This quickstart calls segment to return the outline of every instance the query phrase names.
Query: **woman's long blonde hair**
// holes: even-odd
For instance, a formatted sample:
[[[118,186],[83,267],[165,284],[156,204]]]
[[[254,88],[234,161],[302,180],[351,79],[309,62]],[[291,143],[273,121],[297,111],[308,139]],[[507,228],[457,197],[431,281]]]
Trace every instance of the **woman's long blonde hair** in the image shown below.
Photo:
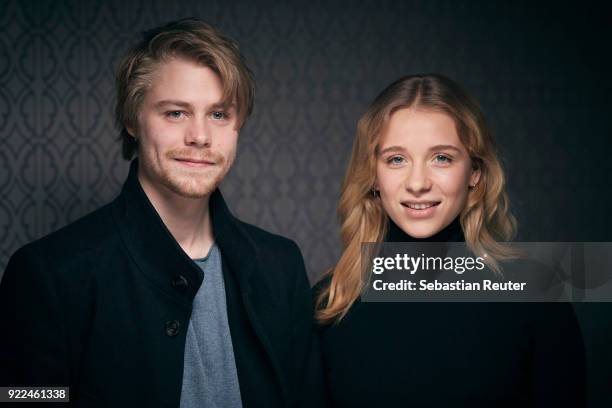
[[[318,296],[316,319],[322,323],[340,322],[363,289],[363,276],[361,268],[361,244],[367,242],[383,242],[387,231],[387,217],[378,198],[371,193],[375,183],[377,152],[381,133],[391,114],[400,109],[412,107],[445,113],[454,119],[459,137],[469,153],[473,167],[481,170],[478,188],[469,192],[467,204],[460,214],[460,221],[468,247],[476,254],[487,254],[486,261],[492,269],[498,270],[497,260],[513,257],[512,251],[497,241],[510,241],[514,236],[517,222],[510,212],[503,170],[496,153],[494,139],[485,122],[484,117],[477,103],[455,82],[442,75],[424,75],[412,75],[401,78],[386,88],[374,101],[359,121],[351,157],[342,186],[338,212],[344,250],[337,264],[329,272],[331,279]]]

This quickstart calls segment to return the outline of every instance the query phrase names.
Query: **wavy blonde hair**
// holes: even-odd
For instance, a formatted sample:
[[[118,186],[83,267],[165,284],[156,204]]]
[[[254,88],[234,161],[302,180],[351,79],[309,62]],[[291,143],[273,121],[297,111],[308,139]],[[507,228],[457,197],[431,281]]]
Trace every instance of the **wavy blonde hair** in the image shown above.
[[[367,242],[379,243],[384,240],[388,226],[388,218],[381,205],[380,200],[371,193],[375,183],[377,152],[382,131],[393,112],[410,107],[439,112],[449,115],[455,122],[459,138],[468,151],[474,169],[480,169],[481,173],[477,189],[470,190],[466,206],[460,213],[460,221],[468,248],[480,256],[487,254],[485,261],[491,269],[499,272],[497,261],[514,257],[514,251],[497,241],[509,241],[515,236],[516,221],[510,212],[503,169],[496,153],[494,139],[486,124],[483,114],[475,100],[455,82],[443,76],[430,74],[426,75],[412,75],[401,78],[390,85],[377,97],[359,121],[350,161],[343,183],[338,208],[338,213],[344,250],[338,262],[326,275],[331,275],[331,279],[318,296],[316,319],[322,323],[338,322],[344,317],[363,289],[364,281],[361,265],[361,244]]]

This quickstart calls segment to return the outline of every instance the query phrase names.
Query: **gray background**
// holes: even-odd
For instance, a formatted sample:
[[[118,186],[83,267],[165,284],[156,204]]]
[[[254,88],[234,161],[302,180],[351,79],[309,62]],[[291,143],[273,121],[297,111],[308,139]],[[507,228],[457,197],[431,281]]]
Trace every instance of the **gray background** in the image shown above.
[[[519,239],[538,241],[611,241],[610,191],[611,104],[610,14],[596,3],[552,3],[473,1],[391,1],[333,3],[317,0],[292,4],[245,1],[0,1],[0,251],[0,272],[17,247],[59,228],[114,198],[127,172],[127,163],[121,160],[112,114],[115,64],[139,31],[179,18],[190,16],[201,17],[238,40],[256,76],[258,88],[254,114],[241,134],[238,160],[222,189],[233,211],[242,219],[296,240],[302,249],[311,279],[315,279],[338,258],[339,246],[335,209],[340,185],[351,148],[356,121],[379,91],[400,75],[418,72],[439,72],[458,80],[479,99],[498,139],[499,150],[506,166],[512,206],[520,222]],[[603,394],[610,364],[610,309],[600,305],[578,305],[592,368],[602,376],[592,376],[593,389]]]

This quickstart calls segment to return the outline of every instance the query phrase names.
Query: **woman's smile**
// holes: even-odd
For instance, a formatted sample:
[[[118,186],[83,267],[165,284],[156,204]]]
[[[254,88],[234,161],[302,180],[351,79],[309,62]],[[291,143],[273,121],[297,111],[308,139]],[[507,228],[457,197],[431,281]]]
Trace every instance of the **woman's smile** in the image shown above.
[[[416,202],[412,201],[404,201],[400,203],[404,208],[406,215],[411,218],[428,218],[434,216],[438,207],[441,202],[439,201]]]

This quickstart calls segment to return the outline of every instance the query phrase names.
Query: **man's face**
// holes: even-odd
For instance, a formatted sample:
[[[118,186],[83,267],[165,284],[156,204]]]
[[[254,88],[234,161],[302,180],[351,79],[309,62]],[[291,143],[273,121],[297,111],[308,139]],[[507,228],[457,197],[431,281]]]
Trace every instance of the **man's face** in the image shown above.
[[[174,58],[159,64],[152,76],[151,86],[145,95],[138,117],[138,128],[127,130],[138,139],[139,178],[145,189],[153,189],[157,194],[166,195],[174,193],[183,197],[200,198],[207,196],[218,186],[229,170],[235,158],[238,137],[237,120],[234,107],[222,107],[223,86],[220,79],[216,73],[209,68],[184,59]]]

